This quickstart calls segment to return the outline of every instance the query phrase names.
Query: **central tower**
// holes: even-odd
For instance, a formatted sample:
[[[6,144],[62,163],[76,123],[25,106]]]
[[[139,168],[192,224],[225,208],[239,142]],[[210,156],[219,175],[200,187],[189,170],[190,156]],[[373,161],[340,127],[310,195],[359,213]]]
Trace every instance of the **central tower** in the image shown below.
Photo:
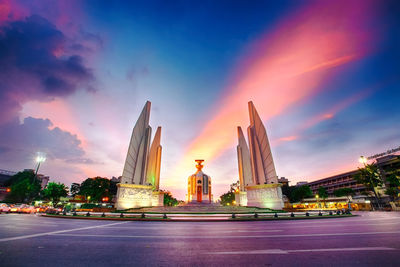
[[[187,203],[212,203],[213,199],[211,192],[211,177],[202,172],[202,168],[205,166],[201,164],[205,161],[203,160],[195,160],[197,169],[196,173],[188,177],[188,186]]]

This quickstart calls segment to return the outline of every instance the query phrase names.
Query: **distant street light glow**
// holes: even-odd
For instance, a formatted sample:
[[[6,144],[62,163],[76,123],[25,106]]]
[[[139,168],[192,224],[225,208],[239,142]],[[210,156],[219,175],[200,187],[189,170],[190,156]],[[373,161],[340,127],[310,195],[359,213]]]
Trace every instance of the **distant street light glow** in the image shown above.
[[[365,156],[360,156],[359,161],[361,163],[366,164],[367,162],[367,158],[363,157]]]
[[[39,155],[36,157],[36,162],[39,163],[41,163],[45,161],[46,159],[46,157]]]

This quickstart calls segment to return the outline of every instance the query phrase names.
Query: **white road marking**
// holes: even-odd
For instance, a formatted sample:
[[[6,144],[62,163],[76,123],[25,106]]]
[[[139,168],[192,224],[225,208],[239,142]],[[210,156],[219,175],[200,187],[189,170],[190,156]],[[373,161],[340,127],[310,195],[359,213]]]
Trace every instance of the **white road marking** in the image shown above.
[[[296,225],[301,224],[325,224],[323,225],[330,224],[337,224],[340,220],[340,223],[353,223],[369,221],[373,221],[392,220],[398,220],[400,217],[396,216],[388,218],[384,217],[383,217],[367,219],[355,217],[345,218],[328,218],[320,220],[299,221],[296,221]],[[282,225],[289,225],[293,223],[293,221],[271,221],[276,223],[278,222]]]
[[[235,251],[213,252],[208,252],[204,254],[208,254],[225,255],[248,254],[281,254],[298,253],[302,253],[307,252],[305,253],[314,252],[337,252],[360,251],[390,251],[397,250],[396,248],[384,247],[356,247],[354,248],[334,248],[314,249],[310,249],[288,250],[276,249],[262,250],[240,251]]]
[[[114,223],[102,225],[92,226],[77,228],[72,229],[55,231],[43,233],[34,234],[21,236],[6,238],[4,238],[0,239],[0,242],[12,241],[15,240],[24,239],[42,236],[58,234],[75,231],[91,229],[104,227],[110,225],[114,225],[127,223],[130,221],[126,221],[122,222]]]
[[[210,232],[215,233],[223,233],[242,232],[281,232],[285,230],[279,229],[268,229],[252,230],[248,230],[241,228],[242,229],[232,228],[223,228],[223,230],[215,229],[206,229]],[[165,227],[127,227],[109,226],[111,227],[106,227],[106,229],[116,229],[135,230],[143,229],[148,230],[164,230],[167,228]],[[185,231],[189,229],[185,227],[181,228],[175,228],[172,230],[181,231]],[[193,227],[189,228],[192,229],[192,228]]]
[[[390,231],[388,232],[374,232],[336,233],[307,234],[298,234],[276,235],[243,235],[239,236],[229,235],[231,236],[223,235],[201,236],[167,235],[159,235],[161,236],[153,235],[148,236],[140,235],[114,235],[92,234],[69,234],[55,233],[50,235],[68,236],[85,237],[97,237],[120,238],[157,238],[164,239],[168,238],[173,239],[224,239],[247,238],[273,238],[296,237],[302,237],[325,236],[337,236],[360,235],[368,235],[391,234],[400,234],[400,231]]]
[[[215,232],[226,233],[239,232],[243,233],[248,232],[281,232],[285,230],[277,229],[265,229],[263,230],[226,230],[222,231],[214,230],[213,233]]]

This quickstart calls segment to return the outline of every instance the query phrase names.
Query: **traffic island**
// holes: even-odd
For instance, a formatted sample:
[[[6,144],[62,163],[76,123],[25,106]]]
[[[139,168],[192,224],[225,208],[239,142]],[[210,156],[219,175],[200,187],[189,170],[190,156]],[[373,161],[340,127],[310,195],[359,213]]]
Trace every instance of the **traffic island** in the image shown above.
[[[109,213],[110,214],[102,213],[86,213],[78,214],[74,213],[65,215],[61,214],[40,214],[40,216],[46,217],[68,219],[100,220],[125,221],[144,221],[187,222],[207,222],[211,221],[215,222],[238,221],[261,221],[284,220],[297,220],[318,219],[341,218],[346,218],[356,216],[352,214],[338,214],[332,215],[328,213],[278,213],[268,213],[264,214],[256,213],[251,213],[245,214],[241,213],[237,214],[233,213],[229,214],[213,214],[173,213],[166,213],[154,214],[156,213],[147,214],[143,213],[139,214],[135,214]]]

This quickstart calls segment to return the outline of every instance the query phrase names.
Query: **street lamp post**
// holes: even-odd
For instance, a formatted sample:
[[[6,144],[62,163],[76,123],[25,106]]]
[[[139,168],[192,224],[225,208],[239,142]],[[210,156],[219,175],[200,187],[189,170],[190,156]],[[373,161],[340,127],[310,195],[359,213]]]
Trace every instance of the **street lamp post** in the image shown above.
[[[37,158],[36,156],[37,167],[36,169],[34,178],[37,179],[38,172],[40,167],[40,164],[46,160],[46,157],[43,155],[38,154]]]

